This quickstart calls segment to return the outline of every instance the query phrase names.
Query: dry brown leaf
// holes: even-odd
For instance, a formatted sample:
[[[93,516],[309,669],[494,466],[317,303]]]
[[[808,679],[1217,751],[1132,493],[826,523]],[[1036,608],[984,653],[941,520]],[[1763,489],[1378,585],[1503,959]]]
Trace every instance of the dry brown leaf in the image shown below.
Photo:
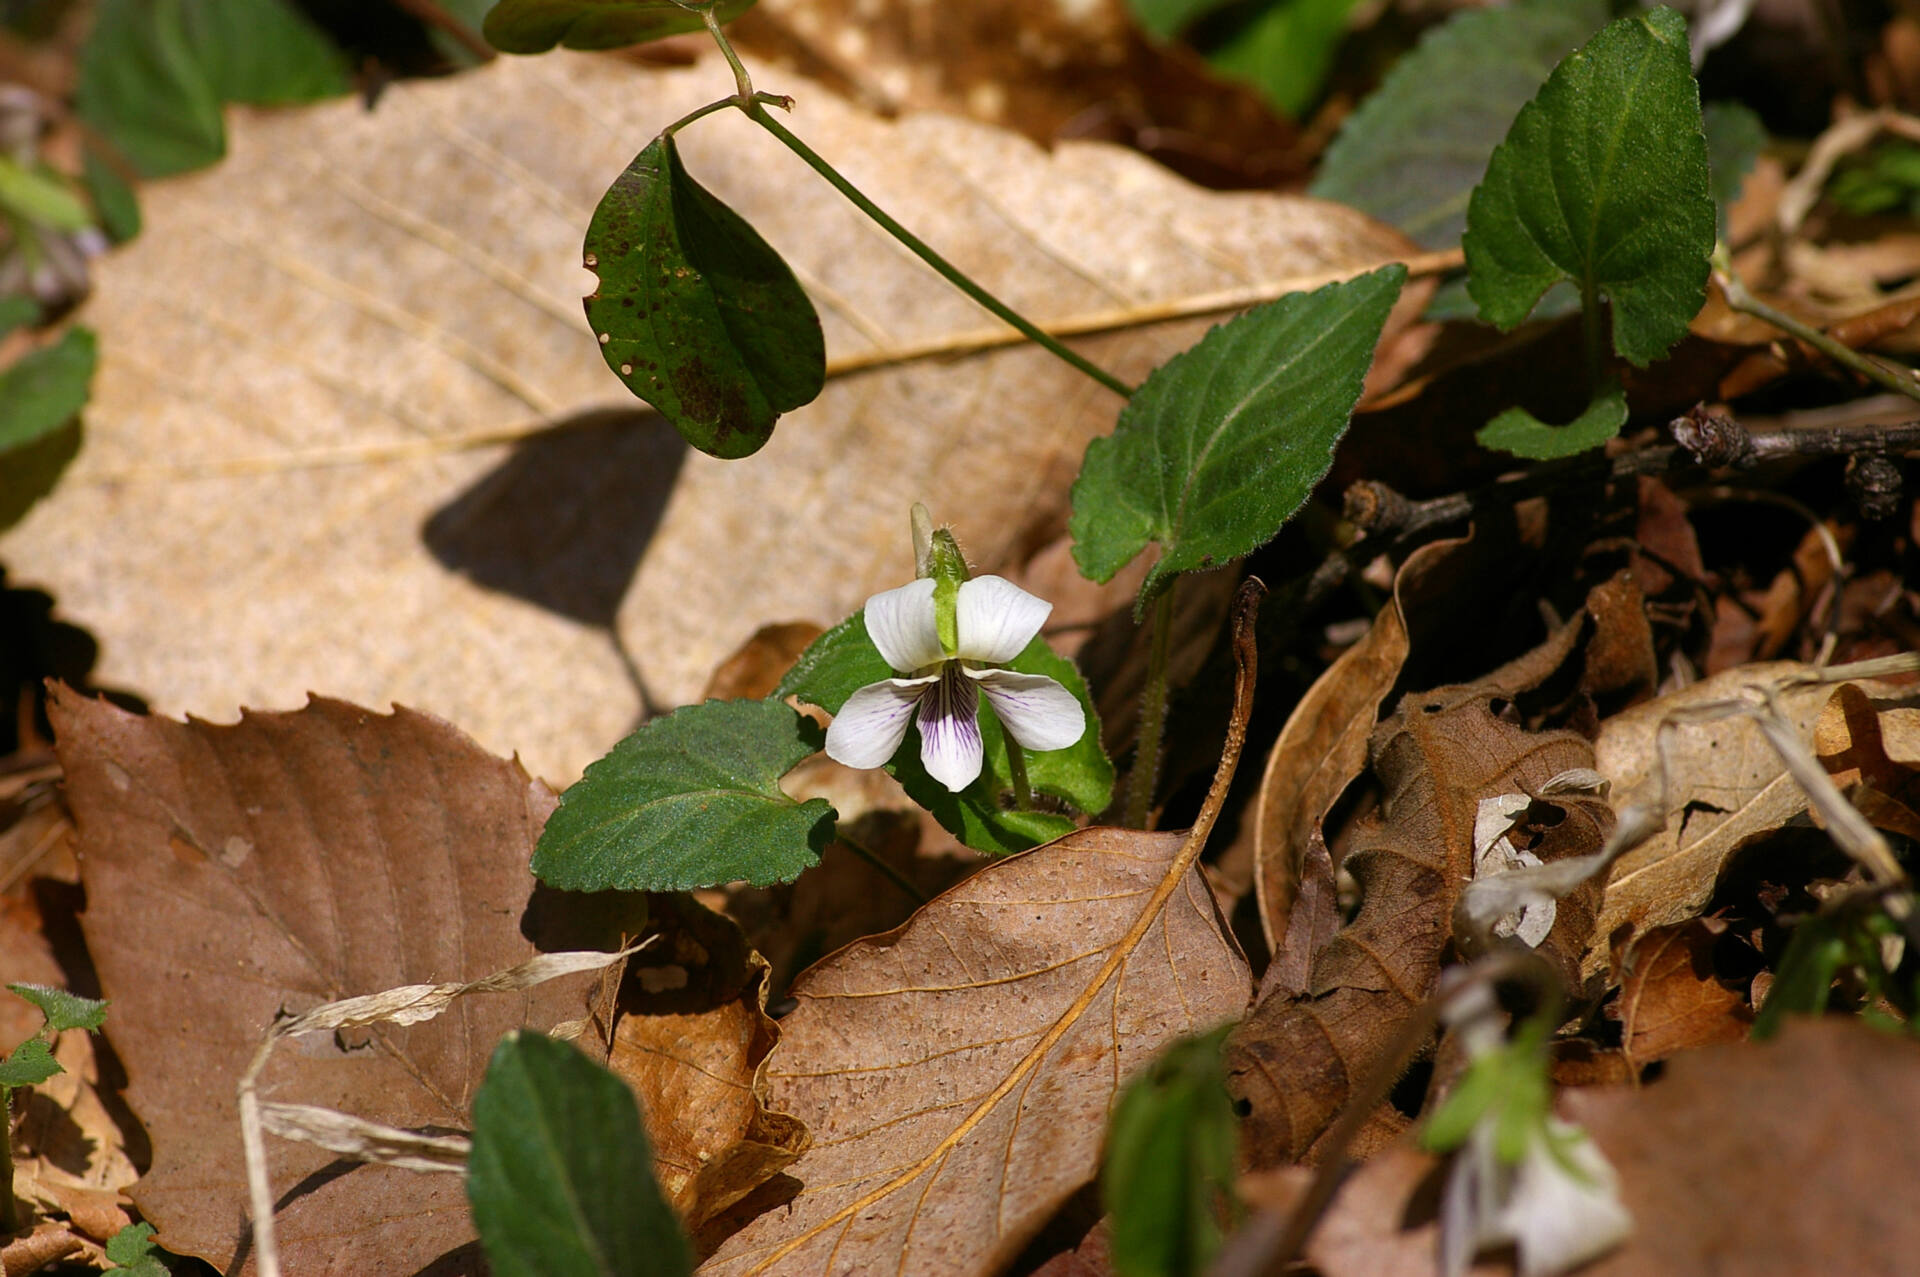
[[[1438,1277],[1438,1226],[1434,1212],[1443,1166],[1441,1160],[1404,1142],[1370,1159],[1350,1176],[1306,1244],[1306,1258],[1323,1277]],[[1470,1277],[1504,1277],[1512,1271],[1511,1264],[1485,1259],[1469,1267]]]
[[[1451,935],[1455,902],[1474,871],[1474,831],[1483,799],[1538,794],[1547,781],[1567,771],[1593,767],[1591,746],[1572,731],[1529,732],[1496,716],[1490,703],[1536,683],[1564,660],[1583,623],[1576,620],[1537,649],[1480,682],[1407,695],[1371,735],[1368,754],[1384,795],[1380,810],[1362,821],[1339,865],[1356,879],[1363,894],[1359,912],[1314,958],[1306,990],[1297,994],[1277,987],[1232,1034],[1225,1051],[1230,1088],[1247,1115],[1242,1144],[1251,1165],[1258,1167],[1305,1158],[1398,1027],[1431,991]],[[1522,821],[1530,850],[1544,862],[1597,852],[1613,827],[1612,812],[1603,801],[1570,795],[1550,800],[1559,813],[1539,828]],[[1590,928],[1597,889],[1589,887],[1563,898],[1540,951],[1571,974]]]
[[[1620,995],[1606,1012],[1621,1023],[1623,1056],[1636,1068],[1684,1050],[1745,1039],[1754,1017],[1744,988],[1729,988],[1716,978],[1711,957],[1718,933],[1698,918],[1676,926],[1657,929],[1637,939],[1626,955]]]
[[[772,1102],[807,1123],[814,1145],[787,1173],[803,1185],[790,1203],[763,1215],[726,1243],[701,1271],[710,1277],[807,1273],[985,1274],[999,1271],[1067,1199],[1093,1178],[1110,1107],[1124,1082],[1172,1038],[1220,1024],[1245,1008],[1250,974],[1192,857],[1199,849],[1186,835],[1093,828],[994,864],[933,901],[896,931],[851,945],[809,970],[793,989],[800,1006],[781,1022],[782,1040],[765,1069]]]
[[[1395,577],[1393,601],[1379,612],[1365,636],[1324,671],[1296,706],[1270,752],[1255,807],[1254,881],[1262,926],[1271,949],[1279,951],[1309,843],[1331,806],[1365,766],[1368,742],[1381,706],[1398,677],[1409,650],[1407,613],[1445,591],[1445,561],[1467,540],[1436,541],[1414,551]]]
[[[88,1252],[87,1240],[62,1224],[46,1222],[36,1226],[30,1232],[8,1239],[0,1249],[0,1275],[10,1277],[14,1274],[30,1274],[57,1260],[71,1258]]]
[[[1903,1135],[1920,1123],[1920,1045],[1844,1017],[1790,1021],[1775,1042],[1713,1047],[1675,1057],[1660,1082],[1643,1088],[1587,1089],[1563,1097],[1562,1112],[1584,1125],[1619,1173],[1622,1200],[1634,1217],[1636,1231],[1624,1247],[1581,1272],[1588,1277],[1688,1277],[1709,1271],[1768,1277],[1824,1272],[1895,1273],[1909,1271],[1920,1248],[1920,1216],[1905,1207],[1907,1187],[1920,1178],[1920,1147]]]
[[[784,63],[885,115],[905,110],[946,110],[1019,130],[1043,145],[1067,136],[1129,142],[1209,185],[1271,185],[1301,168],[1307,158],[1296,131],[1273,114],[1251,87],[1221,80],[1182,42],[1154,41],[1143,32],[1122,0],[1076,0],[1072,3],[1035,4],[1022,0],[974,0],[964,5],[933,5],[907,0],[763,0],[730,28],[739,47]]]
[[[745,463],[691,455],[609,373],[583,320],[580,240],[598,198],[657,128],[732,86],[723,65],[642,70],[613,59],[559,53],[387,88],[371,112],[356,101],[233,116],[226,162],[143,191],[146,234],[102,263],[86,315],[103,348],[83,451],[57,491],[0,541],[15,575],[47,586],[102,641],[98,680],[140,691],[162,712],[298,703],[310,687],[378,705],[397,700],[448,716],[495,749],[520,748],[537,774],[568,780],[630,729],[642,700],[606,629],[614,627],[658,708],[697,697],[710,669],[765,622],[833,622],[911,573],[905,513],[915,499],[957,525],[979,569],[997,570],[1057,516],[1088,439],[1112,429],[1120,399],[1036,349],[1019,347],[840,376]],[[791,126],[886,209],[1038,322],[1118,324],[1075,345],[1131,382],[1199,338],[1211,318],[1147,321],[1152,308],[1361,269],[1412,250],[1402,236],[1346,208],[1296,196],[1206,193],[1119,147],[1081,142],[1044,153],[1021,136],[934,114],[882,123],[791,76],[763,71],[762,87],[799,96]],[[746,119],[726,112],[678,135],[687,168],[785,254],[818,303],[835,369],[950,351],[996,326]],[[523,444],[447,449],[567,423]],[[1409,287],[1403,318],[1423,303]]]
[[[59,689],[50,706],[79,833],[87,909],[81,921],[113,1015],[107,1032],[129,1074],[128,1100],[152,1136],[154,1165],[131,1193],[166,1248],[230,1268],[248,1223],[234,1087],[275,1014],[405,984],[467,979],[516,964],[535,952],[521,921],[533,886],[526,862],[555,796],[514,762],[489,756],[448,724],[407,709],[388,716],[319,698],[297,713],[248,715],[232,727],[137,716]],[[275,1057],[261,1083],[262,1095],[320,1103],[396,1126],[461,1128],[491,1049],[510,1027],[545,1027],[582,1015],[588,977],[572,977],[524,993],[461,999],[447,1015],[427,1023],[297,1039]],[[304,1145],[275,1143],[269,1163],[274,1185],[289,1187],[278,1216],[283,1263],[300,1275],[407,1272],[474,1243],[460,1181],[363,1166],[335,1175],[331,1155]]]
[[[1877,827],[1920,839],[1920,707],[1875,701],[1856,685],[1841,686],[1825,706],[1814,726],[1813,752],[1843,792]]]
[[[1622,926],[1636,934],[1696,917],[1713,892],[1723,865],[1739,848],[1778,829],[1807,809],[1807,799],[1752,719],[1735,717],[1674,724],[1669,741],[1669,817],[1665,827],[1614,865],[1583,971],[1601,970]],[[1836,691],[1831,684],[1793,684],[1814,671],[1796,662],[1773,662],[1735,668],[1619,713],[1606,721],[1595,744],[1595,766],[1612,784],[1616,806],[1647,795],[1657,764],[1655,742],[1661,723],[1673,714],[1775,688],[1775,704],[1802,739],[1810,739],[1815,722]],[[1894,699],[1903,693],[1889,684],[1863,683],[1868,694]]]
[[[684,896],[654,895],[650,905],[650,932],[661,937],[630,959],[608,1065],[639,1097],[654,1151],[656,1173],[670,1201],[694,1232],[791,1163],[807,1145],[806,1128],[786,1114],[770,1111],[764,1101],[763,1063],[780,1032],[765,1012],[768,962],[749,947],[736,924]]]
[[[30,1089],[14,1092],[14,1189],[17,1199],[31,1203],[41,1216],[64,1215],[76,1231],[102,1244],[128,1222],[126,1190],[138,1176],[127,1150],[127,1137],[100,1097],[99,1072],[92,1036],[80,1030],[60,1033],[53,1052],[64,1071]]]

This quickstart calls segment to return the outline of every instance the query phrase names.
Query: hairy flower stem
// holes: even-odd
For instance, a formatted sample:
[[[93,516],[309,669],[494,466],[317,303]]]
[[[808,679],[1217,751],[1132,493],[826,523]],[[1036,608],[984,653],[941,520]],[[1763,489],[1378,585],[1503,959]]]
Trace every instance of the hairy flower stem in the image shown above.
[[[1011,733],[1005,733],[1005,742],[1011,778],[1014,787],[1016,808],[1022,811],[1033,810],[1033,798],[1026,765],[1024,747],[1012,737]]]
[[[1154,605],[1150,623],[1152,627],[1148,669],[1142,697],[1134,760],[1130,777],[1124,824],[1130,828],[1149,828],[1159,768],[1167,699],[1167,670],[1173,614],[1174,585],[1170,585],[1161,592]]]
[[[12,1190],[13,1168],[11,1137],[11,1097],[13,1088],[0,1085],[0,1237],[20,1231],[21,1225],[17,1203]]]

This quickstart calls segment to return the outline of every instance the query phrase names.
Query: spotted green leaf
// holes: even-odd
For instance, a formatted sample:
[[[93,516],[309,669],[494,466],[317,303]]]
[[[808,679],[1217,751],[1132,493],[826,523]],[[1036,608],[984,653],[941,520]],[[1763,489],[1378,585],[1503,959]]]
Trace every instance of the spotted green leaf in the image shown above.
[[[825,384],[824,340],[818,316],[785,262],[747,223],[684,171],[672,138],[663,134],[638,155],[602,198],[585,237],[585,263],[599,277],[599,286],[584,305],[606,361],[633,393],[660,411],[694,447],[720,458],[746,457],[766,443],[780,414],[811,401]]]

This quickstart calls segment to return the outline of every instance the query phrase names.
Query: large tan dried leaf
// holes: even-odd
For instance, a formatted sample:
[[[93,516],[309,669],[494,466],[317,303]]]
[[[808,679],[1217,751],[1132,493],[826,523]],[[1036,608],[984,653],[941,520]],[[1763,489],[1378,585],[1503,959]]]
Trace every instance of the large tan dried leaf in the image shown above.
[[[1622,1055],[1635,1068],[1687,1049],[1745,1039],[1752,1025],[1752,1008],[1743,989],[1728,987],[1714,976],[1712,952],[1719,930],[1700,918],[1679,925],[1658,929],[1639,938],[1625,954],[1621,993],[1606,1013],[1621,1023]]]
[[[853,944],[811,969],[794,986],[799,1007],[781,1022],[782,1040],[766,1067],[772,1102],[807,1123],[814,1144],[786,1173],[802,1183],[798,1195],[731,1238],[701,1271],[713,1277],[753,1274],[985,1274],[1000,1271],[1065,1200],[1093,1178],[1109,1110],[1124,1082],[1170,1040],[1239,1015],[1249,995],[1249,971],[1197,869],[1187,835],[1094,828],[993,865],[931,902],[897,931]]]
[[[1058,511],[1088,439],[1112,429],[1120,399],[1032,347],[850,372],[878,361],[953,351],[995,323],[884,235],[761,130],[728,112],[678,135],[688,170],[751,221],[788,258],[819,304],[836,379],[816,403],[786,417],[768,448],[744,463],[690,455],[608,372],[582,318],[581,238],[597,199],[655,130],[732,87],[719,63],[662,71],[579,54],[502,61],[454,79],[389,86],[372,112],[349,100],[296,111],[236,113],[224,164],[144,191],[145,234],[101,264],[87,313],[104,349],[83,451],[59,491],[0,541],[15,574],[48,587],[102,642],[97,679],[142,692],[162,712],[298,703],[309,688],[379,705],[394,699],[442,714],[557,781],[569,778],[626,732],[642,705],[610,624],[659,707],[692,699],[722,657],[768,621],[834,622],[911,571],[904,512],[916,498],[957,525],[978,567],[997,569]],[[761,85],[798,95],[792,127],[886,208],[1008,301],[1044,323],[1102,322],[1116,327],[1079,345],[1130,382],[1199,338],[1211,318],[1148,322],[1159,310],[1234,290],[1271,291],[1406,254],[1404,238],[1348,209],[1299,197],[1201,192],[1134,153],[1079,143],[1046,154],[1018,135],[932,114],[883,123],[792,76],[762,71]],[[445,447],[568,422],[574,430],[449,453]]]
[[[512,761],[491,757],[447,723],[404,709],[388,717],[329,699],[288,714],[248,714],[233,727],[138,716],[58,690],[50,706],[77,826],[87,909],[81,921],[112,1013],[108,1034],[129,1075],[128,1100],[151,1134],[154,1165],[131,1193],[165,1247],[229,1268],[248,1224],[234,1086],[275,1014],[405,984],[463,980],[511,966],[533,955],[521,921],[533,885],[526,862],[555,796]],[[585,976],[511,995],[466,998],[431,1023],[304,1039],[277,1054],[262,1080],[262,1096],[329,1106],[396,1126],[465,1128],[470,1097],[501,1034],[517,1026],[545,1027],[584,1014]],[[333,1156],[311,1146],[274,1142],[269,1165],[280,1199],[280,1251],[288,1271],[303,1274],[408,1273],[472,1242],[472,1228],[458,1177],[412,1175],[379,1166],[319,1175]]]
[[[1583,969],[1592,972],[1606,964],[1610,942],[1697,916],[1712,894],[1723,866],[1738,849],[1780,828],[1806,810],[1809,800],[1751,718],[1735,716],[1672,724],[1667,748],[1669,818],[1665,827],[1614,865]],[[1663,720],[1718,702],[1747,698],[1757,704],[1762,689],[1774,689],[1773,704],[1804,740],[1811,740],[1816,721],[1835,694],[1834,685],[1800,682],[1815,671],[1796,662],[1772,662],[1735,668],[1619,713],[1606,721],[1595,744],[1595,767],[1612,782],[1616,804],[1650,797],[1658,763],[1655,746]],[[1912,691],[1872,682],[1859,685],[1868,696],[1911,699]],[[1614,935],[1622,927],[1631,928],[1627,936]]]
[[[639,1097],[654,1151],[656,1173],[671,1203],[694,1231],[792,1162],[806,1146],[807,1132],[799,1122],[766,1106],[762,1066],[780,1031],[765,1012],[769,963],[749,946],[735,923],[684,896],[653,896],[648,930],[659,937],[630,960],[608,1065]]]

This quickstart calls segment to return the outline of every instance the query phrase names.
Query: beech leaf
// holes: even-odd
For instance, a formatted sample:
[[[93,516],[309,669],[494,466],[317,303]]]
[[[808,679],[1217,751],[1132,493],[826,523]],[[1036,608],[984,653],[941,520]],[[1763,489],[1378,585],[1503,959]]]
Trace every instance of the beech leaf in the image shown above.
[[[759,886],[790,880],[815,863],[832,837],[834,810],[823,798],[797,802],[779,790],[779,778],[820,749],[813,725],[780,701],[715,701],[683,708],[644,725],[620,743],[561,796],[560,807],[547,822],[532,862],[533,872],[549,885],[566,890],[688,890],[745,880]]]
[[[573,49],[600,50],[636,44],[703,29],[703,19],[694,7],[667,0],[501,0],[487,14],[482,27],[485,38],[500,51],[517,54],[538,54],[560,45]],[[720,0],[712,5],[720,23],[730,22],[751,8],[755,0]]]
[[[1476,433],[1476,441],[1485,448],[1505,451],[1524,458],[1544,460],[1570,456],[1598,446],[1616,435],[1629,416],[1623,390],[1617,381],[1611,381],[1575,420],[1562,426],[1544,423],[1523,408],[1515,407],[1502,412]]]
[[[502,1277],[677,1277],[693,1272],[693,1254],[654,1177],[651,1150],[633,1094],[620,1080],[569,1045],[539,1034],[508,1034],[495,1049],[473,1104],[473,1143],[468,1166],[467,1192],[491,1269]]]
[[[1537,92],[1557,61],[1608,20],[1607,0],[1524,0],[1506,7],[1461,10],[1426,33],[1349,116],[1324,157],[1309,193],[1356,207],[1395,226],[1428,249],[1450,248],[1460,241],[1472,191],[1486,173],[1487,161],[1523,105]]]
[[[1534,99],[1522,108],[1470,200],[1464,245],[1471,294],[1483,317],[1506,331],[1522,322],[1552,283],[1570,279],[1591,315],[1603,293],[1612,303],[1613,347],[1637,367],[1662,356],[1683,335],[1702,302],[1715,236],[1715,216],[1697,85],[1692,77],[1686,23],[1665,7],[1618,19],[1560,64]]]
[[[994,864],[937,898],[896,931],[842,949],[800,976],[766,1072],[772,1102],[808,1125],[816,1142],[786,1173],[801,1183],[797,1196],[728,1239],[701,1270],[708,1277],[876,1272],[984,1277],[1003,1270],[1062,1204],[1095,1177],[1107,1118],[1124,1084],[1173,1039],[1216,1027],[1245,1008],[1249,973],[1183,834],[1093,828]]]
[[[1012,810],[1003,801],[1014,788],[1005,733],[982,697],[979,720],[984,756],[981,776],[957,794],[927,774],[920,760],[920,738],[915,725],[886,768],[916,801],[968,847],[995,853],[1020,851],[1073,831],[1075,822],[1057,812]],[[1063,799],[1082,812],[1100,813],[1110,801],[1115,772],[1102,747],[1098,714],[1083,678],[1073,663],[1057,654],[1038,636],[1006,667],[1024,673],[1045,675],[1064,685],[1081,704],[1088,726],[1078,742],[1064,749],[1026,753],[1029,782],[1035,791]],[[776,698],[792,696],[835,714],[858,688],[894,676],[867,633],[863,610],[819,637],[802,654],[775,691]]]
[[[80,922],[103,990],[113,1001],[112,1042],[127,1071],[127,1101],[152,1137],[153,1165],[129,1191],[168,1249],[239,1274],[250,1201],[232,1090],[277,1015],[399,986],[471,979],[530,960],[546,926],[530,905],[529,854],[555,796],[513,761],[490,756],[444,722],[403,708],[388,716],[320,697],[296,713],[247,713],[233,726],[142,717],[58,688],[49,706],[74,818],[87,908]],[[273,1056],[259,1084],[278,1099],[312,1099],[390,1127],[463,1129],[490,1050],[506,1031],[576,1019],[593,975],[574,975],[518,993],[465,997],[435,1020],[315,1035]],[[277,1213],[283,1271],[329,1277],[418,1270],[474,1241],[459,1179],[366,1165],[334,1174],[331,1151],[277,1140],[268,1146],[269,1182],[293,1187]],[[610,921],[606,936],[569,935],[546,949],[615,948],[619,928]]]
[[[1195,346],[1160,365],[1128,402],[1111,436],[1091,442],[1072,492],[1073,554],[1083,573],[1097,582],[1106,582],[1152,542],[1163,549],[1141,588],[1143,602],[1178,573],[1223,564],[1258,547],[1277,533],[1331,466],[1333,447],[1346,430],[1381,332],[1407,274],[1397,264],[1309,293],[1290,294],[1217,326]]]
[[[596,210],[585,239],[585,264],[599,276],[600,286],[586,300],[586,314],[608,364],[635,395],[660,410],[691,445],[719,458],[743,458],[765,445],[780,414],[814,400],[825,382],[825,349],[820,320],[788,265],[745,221],[685,173],[673,137],[662,134],[646,147],[611,186]]]

